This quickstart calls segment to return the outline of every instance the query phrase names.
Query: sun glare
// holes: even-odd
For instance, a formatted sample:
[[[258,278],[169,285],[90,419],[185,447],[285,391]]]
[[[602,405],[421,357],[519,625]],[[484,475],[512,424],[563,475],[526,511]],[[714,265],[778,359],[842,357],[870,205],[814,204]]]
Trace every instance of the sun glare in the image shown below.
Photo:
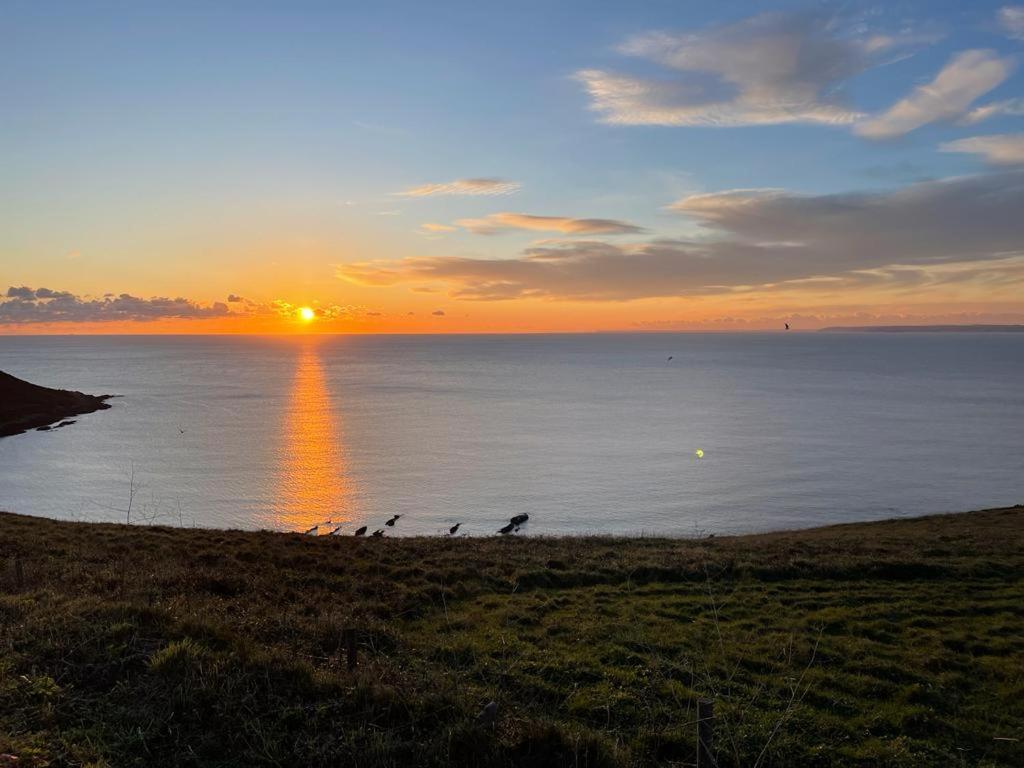
[[[298,312],[299,312],[299,318],[304,322],[308,322],[312,321],[315,317],[315,313],[313,309],[309,307],[301,307]]]

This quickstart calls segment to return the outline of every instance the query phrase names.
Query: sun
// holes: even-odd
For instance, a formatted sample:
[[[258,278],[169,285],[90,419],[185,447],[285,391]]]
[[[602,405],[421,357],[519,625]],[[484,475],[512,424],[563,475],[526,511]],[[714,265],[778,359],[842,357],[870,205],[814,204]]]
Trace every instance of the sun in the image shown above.
[[[299,318],[304,322],[308,322],[312,321],[316,317],[315,313],[313,309],[309,307],[302,307],[298,310]]]

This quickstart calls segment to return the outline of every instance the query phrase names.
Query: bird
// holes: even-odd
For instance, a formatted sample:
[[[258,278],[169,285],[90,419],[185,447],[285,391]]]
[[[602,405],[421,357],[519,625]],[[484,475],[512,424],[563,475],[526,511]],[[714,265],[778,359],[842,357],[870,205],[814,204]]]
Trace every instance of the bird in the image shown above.
[[[179,427],[179,433],[184,435],[185,431],[184,429]]]
[[[337,535],[341,530],[343,526],[339,525],[332,530],[329,535]]]
[[[378,529],[373,532],[372,536],[375,537],[381,537],[385,534],[383,529]]]
[[[674,356],[670,356],[672,355],[668,356],[667,361],[668,362],[672,361],[674,358]]]
[[[481,710],[476,719],[476,724],[482,726],[489,726],[493,728],[497,718],[498,707],[497,702],[492,700]]]
[[[316,535],[318,531],[319,525],[315,525],[310,528],[303,533],[306,535]]]
[[[785,330],[790,330],[790,326],[788,323],[784,323],[785,327]]]
[[[363,536],[366,532],[368,527],[364,525],[359,528],[354,532],[354,536],[358,536],[356,537]]]
[[[503,535],[510,533],[517,527],[511,522],[503,527],[497,532]]]
[[[452,526],[449,530],[449,534],[448,535],[452,536],[456,534],[461,524],[462,523],[456,523],[456,524]]]
[[[510,519],[511,524],[517,527],[528,521],[529,515],[525,513],[521,513],[514,516]]]
[[[393,527],[398,519],[403,515],[400,514],[395,514],[392,518],[386,521],[385,525],[389,527]]]

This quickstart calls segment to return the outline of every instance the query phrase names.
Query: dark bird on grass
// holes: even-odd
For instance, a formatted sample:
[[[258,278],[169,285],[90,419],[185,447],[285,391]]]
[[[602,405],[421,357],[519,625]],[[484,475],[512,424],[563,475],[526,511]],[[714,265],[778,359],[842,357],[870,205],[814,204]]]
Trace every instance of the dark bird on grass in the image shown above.
[[[528,521],[529,515],[525,513],[521,513],[514,516],[510,519],[511,524],[517,527],[523,524]]]
[[[511,533],[516,527],[512,522],[502,527],[498,532],[503,535]]]
[[[461,523],[458,523],[454,525],[449,529],[449,535],[451,536],[455,535],[460,527]]]
[[[306,535],[316,535],[318,531],[319,526],[318,525],[314,525],[314,526],[310,528],[303,533]]]
[[[790,326],[788,323],[784,323],[785,327],[785,330],[790,330]]]
[[[497,702],[492,700],[481,710],[476,719],[476,724],[482,726],[487,726],[493,728],[497,719],[498,707]]]
[[[358,537],[365,535],[368,527],[364,525],[359,528],[355,530],[354,535]]]
[[[373,532],[372,536],[375,537],[381,537],[385,534],[383,529],[378,529]]]
[[[402,515],[400,514],[395,514],[392,518],[386,521],[385,525],[389,527],[393,527],[397,521]]]

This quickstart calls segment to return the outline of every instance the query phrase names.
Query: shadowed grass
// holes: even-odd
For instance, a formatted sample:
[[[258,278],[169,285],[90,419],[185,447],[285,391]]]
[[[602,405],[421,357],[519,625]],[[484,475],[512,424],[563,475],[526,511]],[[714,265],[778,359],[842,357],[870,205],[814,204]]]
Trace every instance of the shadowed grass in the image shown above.
[[[721,766],[1024,765],[1024,734],[1024,507],[758,536],[693,540],[591,538],[393,539],[383,540],[66,523],[0,513],[0,751],[18,754],[23,765],[304,765],[642,766],[692,764],[695,754],[695,699],[712,695],[717,705],[716,748]],[[353,674],[346,669],[343,630],[357,627],[361,665]],[[475,725],[476,713],[492,698],[501,705],[496,728]]]

